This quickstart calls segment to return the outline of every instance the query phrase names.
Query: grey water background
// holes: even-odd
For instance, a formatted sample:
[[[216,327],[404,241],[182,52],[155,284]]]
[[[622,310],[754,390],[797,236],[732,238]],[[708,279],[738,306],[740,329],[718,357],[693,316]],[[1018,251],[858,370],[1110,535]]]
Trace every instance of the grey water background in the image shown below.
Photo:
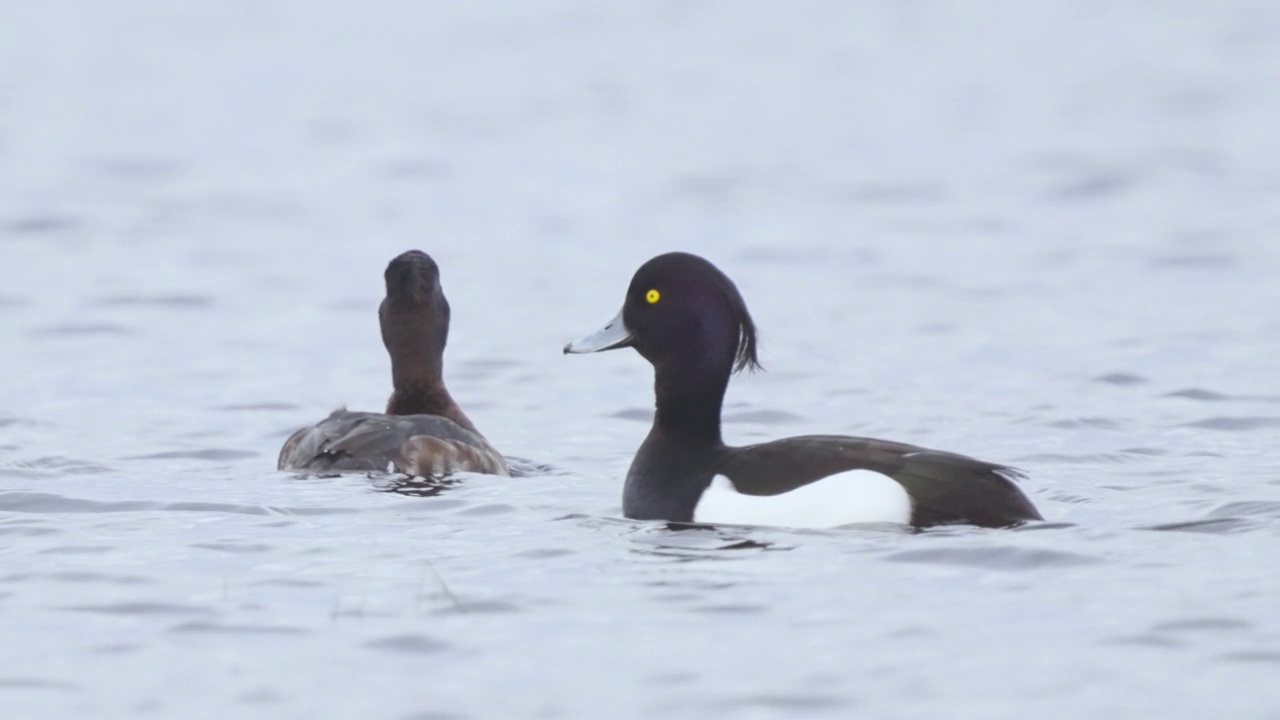
[[[447,718],[831,717],[1280,718],[1280,376],[1280,147],[1280,7],[1268,2],[620,2],[462,3],[151,2],[0,5],[0,694],[6,718],[102,717]],[[760,325],[765,373],[734,379],[726,408],[726,437],[737,443],[818,431],[906,440],[1018,465],[1048,523],[1017,530],[675,531],[620,518],[620,483],[651,412],[650,368],[632,352],[563,358],[559,348],[612,316],[635,266],[671,248],[704,253],[736,279]],[[446,489],[389,477],[300,478],[273,470],[282,438],[341,404],[375,410],[390,389],[375,318],[386,260],[414,246],[434,254],[455,312],[445,371],[454,394],[489,438],[527,471],[517,479],[470,477]]]

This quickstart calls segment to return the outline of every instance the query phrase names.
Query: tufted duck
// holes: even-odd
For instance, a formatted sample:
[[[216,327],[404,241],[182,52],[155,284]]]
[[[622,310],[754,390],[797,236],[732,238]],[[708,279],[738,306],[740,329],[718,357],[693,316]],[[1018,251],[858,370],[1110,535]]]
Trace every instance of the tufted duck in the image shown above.
[[[795,437],[743,447],[726,446],[721,439],[721,405],[731,373],[758,368],[756,329],[739,292],[731,280],[707,260],[687,253],[668,253],[649,260],[634,274],[621,311],[600,332],[567,344],[564,353],[588,353],[632,346],[655,367],[656,412],[653,425],[629,468],[623,494],[623,512],[628,518],[689,522],[811,527],[831,527],[862,522],[893,522],[919,527],[947,524],[1007,527],[1042,517],[1012,480],[1020,475],[1011,468],[955,454],[885,440],[829,435]]]

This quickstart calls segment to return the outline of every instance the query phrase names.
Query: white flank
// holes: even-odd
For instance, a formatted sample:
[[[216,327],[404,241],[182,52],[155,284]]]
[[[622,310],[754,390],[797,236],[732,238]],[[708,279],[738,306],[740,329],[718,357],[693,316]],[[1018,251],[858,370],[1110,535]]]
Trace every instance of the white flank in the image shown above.
[[[864,469],[858,469],[832,475],[788,492],[771,496],[742,495],[727,477],[718,474],[702,495],[694,512],[694,519],[697,523],[754,525],[805,528],[830,528],[859,523],[887,522],[905,524],[911,520],[911,499],[902,486],[887,475]]]

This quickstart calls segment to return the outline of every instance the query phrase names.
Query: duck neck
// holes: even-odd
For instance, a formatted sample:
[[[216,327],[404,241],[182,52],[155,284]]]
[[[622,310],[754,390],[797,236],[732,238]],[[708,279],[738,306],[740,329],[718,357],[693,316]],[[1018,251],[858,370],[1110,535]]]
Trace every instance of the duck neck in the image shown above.
[[[438,358],[432,361],[425,357],[409,358],[415,362],[406,362],[407,358],[400,354],[392,354],[393,392],[389,398],[385,412],[389,415],[407,415],[424,414],[444,417],[472,432],[479,434],[478,430],[453,399],[443,381],[441,373],[441,362]]]
[[[410,380],[397,382],[386,406],[386,415],[414,415],[421,414],[442,416],[472,432],[479,434],[477,429],[452,398],[441,380],[429,381]]]
[[[442,353],[429,351],[425,345],[416,346],[405,343],[387,344],[391,360],[392,379],[394,388],[437,386],[439,393],[447,397],[448,393],[443,384]]]
[[[655,385],[656,409],[654,432],[670,437],[700,445],[715,446],[722,444],[720,424],[722,406],[730,372],[726,370],[690,372],[689,368],[664,365],[655,368]]]

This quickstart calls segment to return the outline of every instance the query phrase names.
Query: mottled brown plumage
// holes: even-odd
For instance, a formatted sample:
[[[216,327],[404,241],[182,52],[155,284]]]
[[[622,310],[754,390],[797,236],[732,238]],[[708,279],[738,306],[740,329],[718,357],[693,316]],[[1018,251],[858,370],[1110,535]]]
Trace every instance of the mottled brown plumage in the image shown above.
[[[504,459],[484,438],[445,418],[435,415],[409,415],[403,416],[350,411],[341,408],[316,425],[298,430],[285,443],[280,453],[278,464],[279,469],[301,469],[323,471],[394,471],[416,476],[439,476],[459,472],[472,472],[501,475],[509,474]]]
[[[509,474],[504,458],[490,445],[450,395],[442,377],[443,354],[447,341],[450,311],[439,282],[437,263],[421,251],[409,251],[392,260],[385,273],[386,295],[379,308],[381,335],[391,360],[393,389],[384,414],[338,410],[316,425],[298,430],[286,440],[278,458],[279,469],[395,471],[417,476],[439,476],[461,471],[505,475]]]

